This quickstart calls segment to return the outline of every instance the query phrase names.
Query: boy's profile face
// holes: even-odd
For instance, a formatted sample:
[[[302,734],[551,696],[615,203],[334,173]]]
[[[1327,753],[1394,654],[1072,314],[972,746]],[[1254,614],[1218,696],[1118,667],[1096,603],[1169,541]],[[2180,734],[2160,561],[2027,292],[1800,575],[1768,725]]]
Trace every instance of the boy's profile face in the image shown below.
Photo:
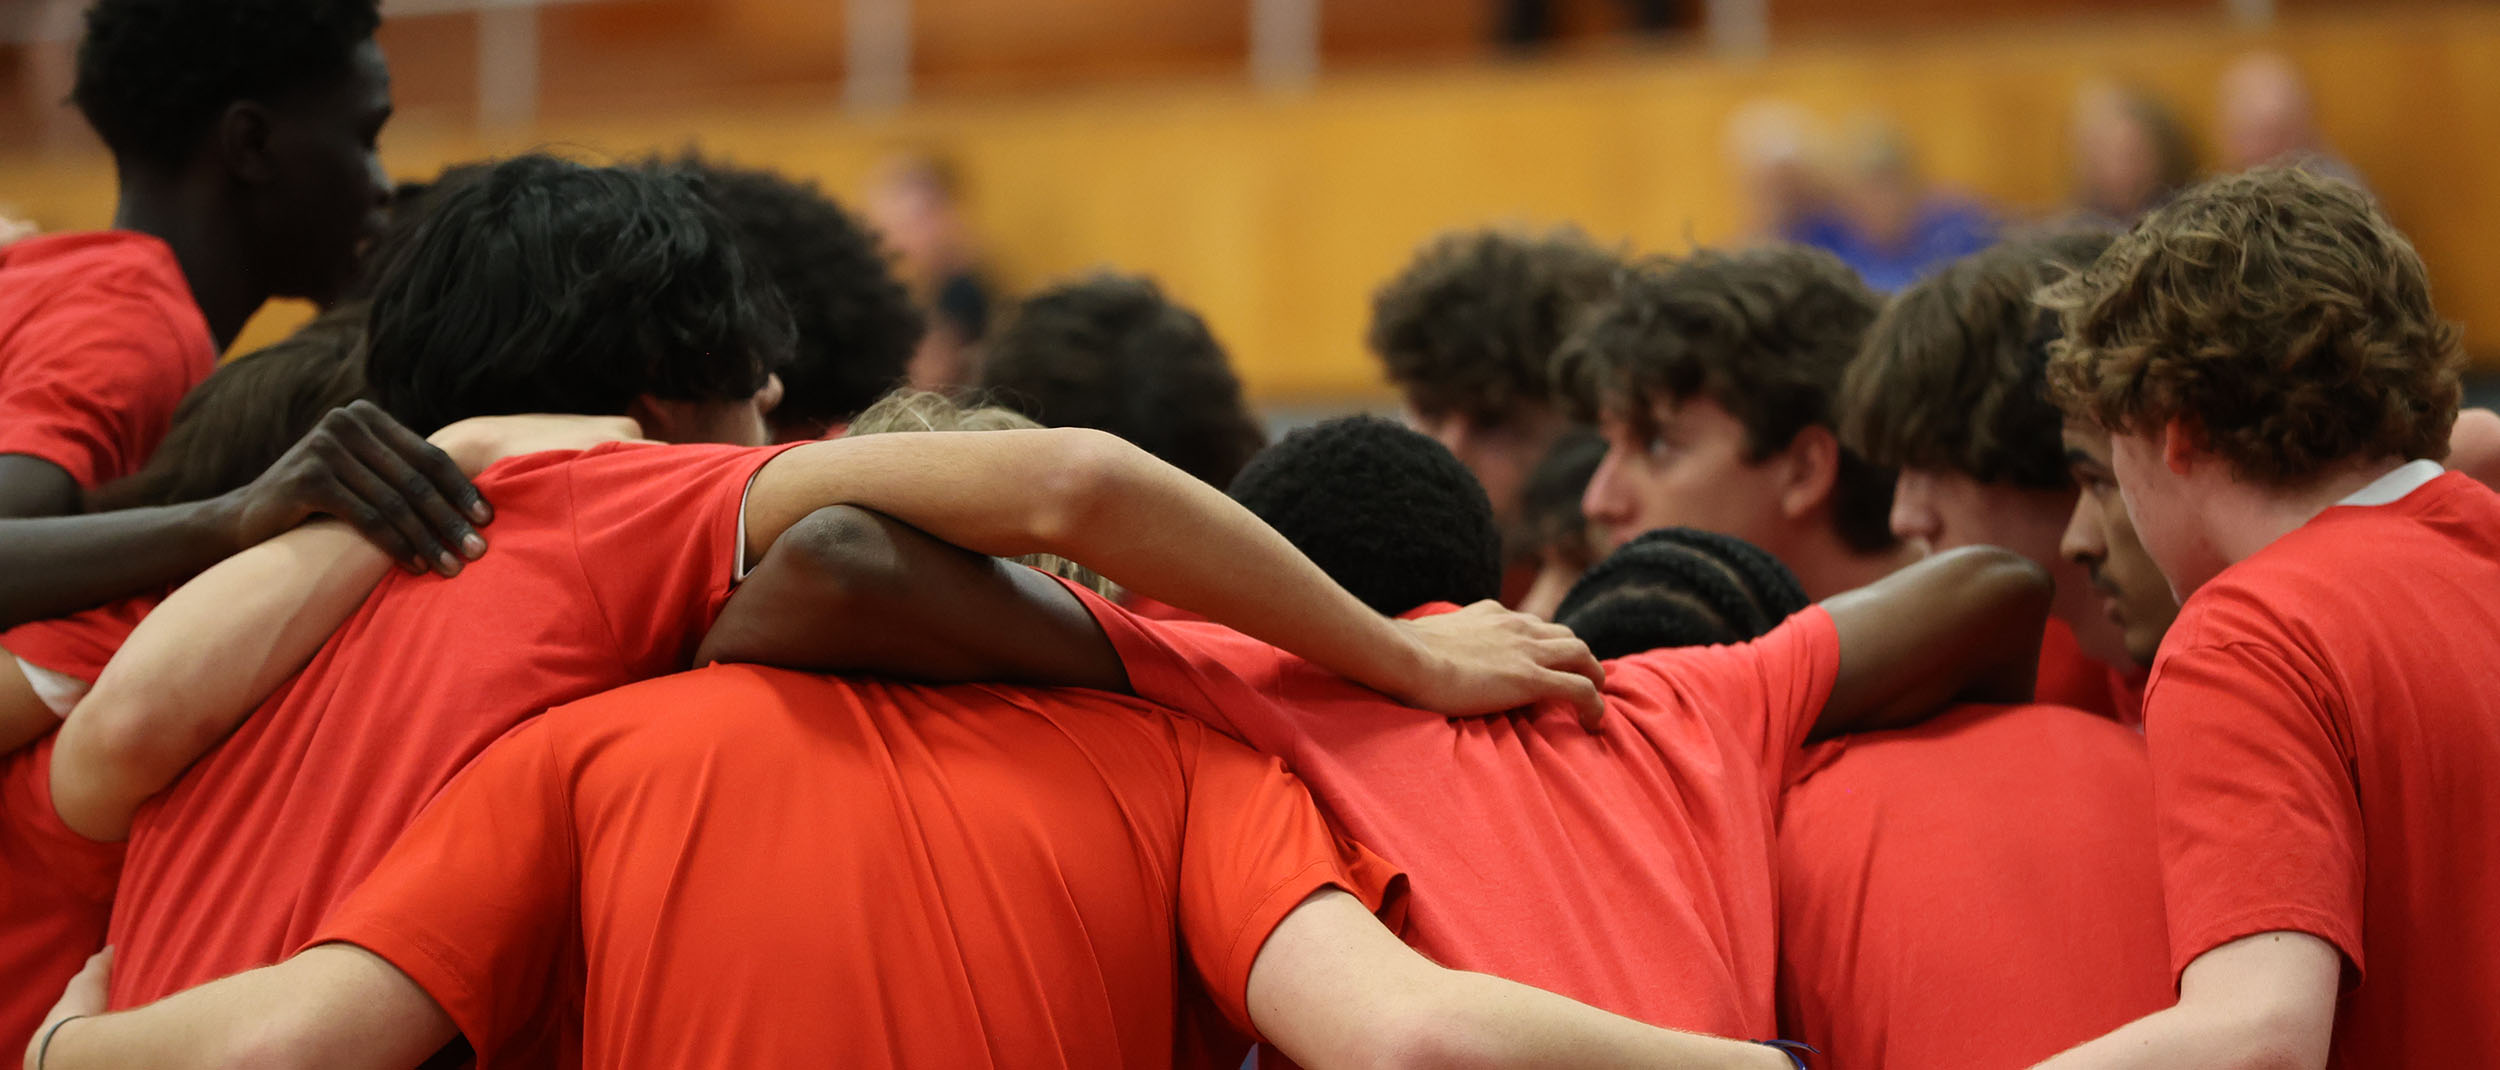
[[[356,47],[346,76],[269,102],[266,149],[272,173],[254,208],[262,243],[261,268],[275,293],[327,303],[335,298],[353,275],[362,246],[382,231],[391,186],[378,158],[378,139],[393,110],[390,76],[379,46],[369,40]]]
[[[1778,534],[1789,521],[1782,507],[1780,487],[1762,465],[1748,460],[1750,438],[1742,422],[1716,402],[1698,395],[1682,400],[1650,398],[1650,411],[1639,419],[1610,407],[1598,426],[1609,447],[1582,499],[1583,514],[1607,533],[1609,551],[1648,530],[1683,525],[1726,534],[1769,548],[1789,543]]]
[[[1404,420],[1411,427],[1436,440],[1474,474],[1492,502],[1497,528],[1513,533],[1519,524],[1522,492],[1531,473],[1569,425],[1569,420],[1547,403],[1522,403],[1494,415],[1457,412],[1426,413],[1409,401]]]
[[[2111,436],[2096,427],[2069,419],[2063,431],[2067,462],[2080,491],[2060,551],[2087,572],[2102,614],[2121,630],[2127,655],[2138,666],[2149,666],[2179,608],[2166,580],[2139,539],[2121,496],[2111,458]]]

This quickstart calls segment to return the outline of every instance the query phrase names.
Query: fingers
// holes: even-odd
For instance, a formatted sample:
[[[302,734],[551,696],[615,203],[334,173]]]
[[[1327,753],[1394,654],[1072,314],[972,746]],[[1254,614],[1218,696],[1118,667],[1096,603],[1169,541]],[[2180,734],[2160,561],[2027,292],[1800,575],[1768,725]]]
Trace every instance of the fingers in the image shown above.
[[[482,524],[492,520],[492,510],[450,455],[418,436],[369,401],[357,400],[342,410],[358,432],[347,444],[365,464],[402,493],[443,541],[458,546],[472,560],[484,552],[484,541],[478,537],[471,523]]]
[[[460,563],[419,521],[404,499],[342,447],[340,456],[326,467],[325,483],[315,487],[319,510],[348,521],[371,541],[397,557],[448,576],[456,574]]]
[[[1601,730],[1606,711],[1603,695],[1596,684],[1586,676],[1574,672],[1547,670],[1549,682],[1555,690],[1569,701],[1581,726],[1593,733]]]

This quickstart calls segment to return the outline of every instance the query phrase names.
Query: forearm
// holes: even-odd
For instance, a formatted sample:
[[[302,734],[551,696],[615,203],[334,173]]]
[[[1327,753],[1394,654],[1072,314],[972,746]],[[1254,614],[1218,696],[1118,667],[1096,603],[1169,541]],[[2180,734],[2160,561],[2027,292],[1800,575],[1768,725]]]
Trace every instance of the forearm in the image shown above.
[[[0,628],[60,616],[181,581],[239,550],[229,501],[217,500],[78,516],[0,520]]]
[[[230,976],[133,1010],[63,1021],[68,1013],[58,1006],[29,1044],[24,1065],[29,1070],[144,1067],[183,1070],[322,1068],[329,1070],[403,1068],[417,1065],[458,1035],[446,1016],[423,990],[380,958],[346,945],[324,945],[278,964]]]
[[[391,566],[385,554],[341,522],[322,522],[297,529],[218,564],[166,600],[134,632],[63,727],[53,757],[53,801],[65,823],[87,837],[107,842],[127,836],[129,817],[147,797],[164,788],[304,665],[361,603]]]
[[[1814,737],[1902,726],[1924,720],[1952,702],[2027,703],[2033,694],[2041,637],[2054,589],[2044,569],[2017,554],[1992,547],[1967,547],[1932,556],[1864,588],[1825,600],[1841,641],[1840,671],[1830,698],[1813,731]]]
[[[2146,1017],[2039,1064],[2036,1070],[2317,1070],[2324,1062],[2305,1063],[2278,1036],[2184,1007],[2174,1007]]]
[[[1113,437],[1094,432],[1064,430],[877,436],[804,446],[781,455],[758,475],[747,513],[750,555],[759,556],[781,530],[819,507],[847,503],[886,514],[948,542],[994,557],[1051,552],[1087,565],[1132,591],[1197,613],[1304,656],[1355,680],[1390,691],[1411,684],[1423,658],[1416,644],[1395,625],[1364,607],[1267,526],[1219,492]]]
[[[1757,1070],[1786,1070],[1793,1065],[1786,1055],[1764,1045],[1658,1028],[1623,1018],[1545,991],[1480,974],[1452,972],[1444,976],[1439,1019],[1401,1040],[1389,1062],[1401,1066],[1548,1067],[1753,1068]]]

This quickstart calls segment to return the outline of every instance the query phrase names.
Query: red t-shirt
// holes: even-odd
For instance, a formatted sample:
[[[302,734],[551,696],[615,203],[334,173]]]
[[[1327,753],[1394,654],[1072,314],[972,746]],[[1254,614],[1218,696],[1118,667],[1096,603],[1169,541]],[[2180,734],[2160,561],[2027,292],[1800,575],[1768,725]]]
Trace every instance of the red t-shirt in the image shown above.
[[[161,601],[162,595],[152,594],[127,599],[63,617],[28,623],[0,633],[0,650],[28,663],[93,685],[112,656],[151,610]]]
[[[1147,621],[1080,591],[1120,653],[1138,695],[1188,714],[1288,762],[1351,835],[1409,873],[1415,881],[1404,938],[1435,961],[1541,987],[1651,1024],[1739,1037],[1771,1036],[1774,1026],[1773,824],[1778,787],[1836,680],[1839,642],[1829,614],[1811,608],[1752,644],[1654,651],[1607,663],[1608,724],[1593,736],[1560,712],[1456,721],[1407,707],[1267,645],[1216,625]]]
[[[2061,705],[2104,716],[2130,726],[2142,726],[2142,696],[2138,678],[2085,654],[2071,628],[2062,620],[2050,618],[2044,630],[2035,689],[2035,702],[2045,705]]]
[[[215,369],[217,347],[170,247],[155,237],[123,230],[33,237],[0,249],[0,454],[23,454],[51,462],[88,490],[136,471],[157,448],[182,397]]]
[[[776,449],[612,444],[585,451],[532,454],[502,463],[476,481],[498,510],[489,552],[455,579],[392,573],[297,677],[274,694],[233,736],[138,813],[113,918],[112,1004],[121,1009],[281,957],[302,944],[432,796],[495,738],[548,707],[683,667],[732,588],[740,505],[747,482]]]
[[[2141,734],[2102,717],[2065,707],[1963,706],[1917,728],[1837,738],[1808,748],[1805,770],[1786,795],[1779,827],[1782,1033],[1822,1049],[1816,1067],[1998,1070],[2029,1065],[2172,1004],[2149,766]]]
[[[2230,940],[2273,930],[2310,933],[2336,946],[2351,964],[2335,1024],[2334,1061],[2344,1067],[2483,1066],[2500,1050],[2500,764],[2500,495],[2460,474],[2447,473],[2389,505],[2332,508],[2208,581],[2185,602],[2154,667],[2146,705],[2175,969]]]
[[[20,1051],[87,958],[104,947],[106,923],[123,854],[122,845],[96,843],[79,836],[59,820],[50,795],[50,771],[54,737],[49,736],[0,759],[0,980],[0,1042]]]
[[[1301,785],[1275,760],[1137,701],[1096,692],[926,687],[833,679],[750,666],[722,666],[636,685],[552,711],[512,732],[448,787],[315,939],[357,944],[396,964],[442,1005],[488,1067],[538,1060],[580,999],[583,1067],[1071,1066],[1239,1065],[1244,1047],[1199,1048],[1181,1024],[1197,991],[1245,1032],[1247,974],[1270,931],[1312,892],[1338,885],[1377,910],[1393,897],[1394,869],[1330,831]]]

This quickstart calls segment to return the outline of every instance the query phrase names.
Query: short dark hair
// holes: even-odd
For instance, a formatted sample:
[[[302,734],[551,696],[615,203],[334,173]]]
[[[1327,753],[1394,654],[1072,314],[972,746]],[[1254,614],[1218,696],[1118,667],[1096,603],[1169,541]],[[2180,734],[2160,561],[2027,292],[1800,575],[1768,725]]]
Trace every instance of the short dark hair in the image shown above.
[[[731,401],[752,397],[793,350],[792,320],[769,280],[745,266],[734,231],[687,175],[648,167],[590,167],[541,154],[509,159],[443,193],[382,272],[368,320],[367,376],[376,402],[421,435],[469,416],[535,412],[620,415],[641,395],[681,401]]]
[[[1275,529],[1330,576],[1375,611],[1394,616],[1436,600],[1464,604],[1499,596],[1503,553],[1489,498],[1470,472],[1438,442],[1399,423],[1374,416],[1354,416],[1295,431],[1257,455],[1232,483],[1231,496]]]
[[[690,151],[680,156],[675,165],[702,177],[704,194],[738,231],[747,263],[777,285],[795,319],[797,343],[793,360],[780,370],[785,393],[768,420],[782,437],[816,437],[869,407],[900,381],[925,329],[924,317],[893,270],[877,233],[808,181],[797,180],[773,171],[731,166]]]
[[[1419,249],[1409,265],[1375,292],[1367,343],[1385,364],[1389,378],[1423,415],[1495,416],[1521,403],[1546,403],[1552,392],[1551,366],[1556,351],[1580,313],[1609,293],[1621,260],[1572,229],[1562,229],[1541,235],[1484,229],[1444,233]]]
[[[357,46],[372,38],[380,22],[378,0],[98,0],[86,10],[84,35],[78,51],[72,100],[118,159],[160,169],[174,168],[190,156],[227,106],[239,100],[263,100],[346,76]]]
[[[1981,482],[2045,490],[2071,487],[2060,436],[2061,416],[2046,392],[2047,346],[2057,338],[2057,320],[2034,301],[2040,287],[2089,266],[2111,242],[2111,231],[2077,230],[2013,239],[1950,263],[1896,295],[1875,321],[1842,383],[1838,405],[1842,441],[1881,466],[1959,472]]]
[[[137,472],[99,488],[90,499],[89,508],[100,511],[178,504],[212,498],[247,485],[266,471],[334,409],[365,396],[361,358],[362,308],[345,306],[315,318],[287,338],[224,363],[181,400],[159,448]]]
[[[1052,427],[1093,427],[1113,434],[1216,487],[1225,487],[1265,442],[1265,433],[1250,411],[1225,352],[1196,313],[1167,299],[1150,279],[1105,273],[1048,288],[1025,299],[987,346],[981,384],[996,402]]]
[[[1613,411],[1640,425],[1650,420],[1649,399],[1661,396],[1680,402],[1703,396],[1727,410],[1747,431],[1749,459],[1758,461],[1788,446],[1807,427],[1832,425],[1833,396],[1879,308],[1879,299],[1847,266],[1829,253],[1786,242],[1732,252],[1702,250],[1682,258],[1654,257],[1620,273],[1614,295],[1594,308],[1564,343],[1557,357],[1556,376],[1576,415],[1586,420]],[[1851,548],[1870,553],[1897,544],[1888,527],[1894,474],[1842,445],[1831,511],[1836,531]]]
[[[2110,247],[2087,272],[2047,291],[2047,302],[2062,313],[2065,338],[2049,372],[2062,407],[2116,433],[2149,432],[2179,418],[2244,479],[2271,487],[2297,487],[2351,460],[2445,458],[2461,397],[2462,331],[2435,310],[2425,268],[2410,242],[2384,217],[2368,194],[2348,183],[2293,168],[2268,167],[2205,182],[2155,211]]]
[[[1773,555],[1733,536],[1687,528],[1668,528],[1649,531],[1623,545],[1584,575],[1559,604],[1556,619],[1572,629],[1600,659],[1620,658],[1653,649],[1744,642],[1758,637],[1810,604],[1794,576]]]

